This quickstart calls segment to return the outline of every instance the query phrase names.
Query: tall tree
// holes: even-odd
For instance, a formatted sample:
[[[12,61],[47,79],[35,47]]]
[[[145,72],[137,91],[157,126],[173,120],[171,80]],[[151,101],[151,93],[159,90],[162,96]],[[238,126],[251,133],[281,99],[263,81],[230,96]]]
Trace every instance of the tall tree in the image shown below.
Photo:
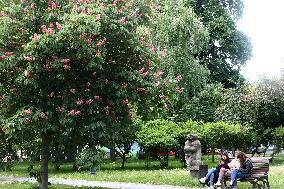
[[[109,128],[122,125],[131,119],[129,103],[141,104],[146,96],[151,96],[156,72],[154,67],[157,61],[162,61],[164,57],[159,57],[159,51],[153,51],[138,39],[143,36],[147,38],[146,34],[138,31],[138,27],[149,18],[147,5],[147,1],[125,1],[85,0],[69,1],[59,0],[55,1],[28,0],[1,2],[0,33],[0,71],[1,93],[1,116],[5,121],[2,127],[6,134],[18,136],[31,141],[35,138],[40,140],[41,157],[40,188],[44,189],[48,188],[48,164],[50,153],[50,145],[62,135],[68,136],[73,131],[85,131],[86,136],[92,138],[93,143],[97,141],[94,137],[104,137],[108,132]],[[143,75],[139,71],[143,67],[150,75]]]
[[[156,0],[152,5],[153,18],[151,22],[144,25],[143,30],[151,28],[151,37],[156,43],[157,48],[161,50],[161,56],[167,55],[161,65],[159,65],[162,71],[161,80],[157,82],[157,86],[159,89],[161,101],[160,101],[166,111],[154,107],[151,115],[159,114],[158,117],[162,116],[166,117],[168,116],[179,115],[182,107],[195,95],[204,87],[208,79],[209,73],[206,67],[198,63],[194,55],[201,52],[206,47],[208,40],[208,32],[193,11],[191,7],[187,6],[184,0]],[[160,86],[160,82],[168,86],[164,88]]]
[[[196,55],[200,60],[201,64],[207,67],[210,71],[212,81],[217,81],[223,83],[226,88],[235,87],[238,82],[244,80],[240,73],[240,69],[252,55],[251,53],[252,49],[250,41],[247,35],[237,29],[236,22],[241,17],[244,6],[242,0],[187,0],[188,4],[192,7],[194,11],[199,17],[208,30],[209,34],[209,44],[208,49]]]

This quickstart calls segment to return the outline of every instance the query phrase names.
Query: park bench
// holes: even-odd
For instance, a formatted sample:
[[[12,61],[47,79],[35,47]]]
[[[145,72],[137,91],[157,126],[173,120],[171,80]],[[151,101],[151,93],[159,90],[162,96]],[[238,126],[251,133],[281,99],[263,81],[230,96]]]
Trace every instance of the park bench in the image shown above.
[[[251,159],[253,164],[252,173],[251,177],[244,179],[240,179],[237,181],[244,182],[249,182],[252,184],[252,188],[265,188],[269,189],[270,188],[269,179],[268,181],[269,164],[271,160],[271,158],[264,158],[266,157],[260,158],[256,158],[252,157]],[[227,181],[230,181],[230,177],[225,177],[224,181],[224,185],[227,186]]]

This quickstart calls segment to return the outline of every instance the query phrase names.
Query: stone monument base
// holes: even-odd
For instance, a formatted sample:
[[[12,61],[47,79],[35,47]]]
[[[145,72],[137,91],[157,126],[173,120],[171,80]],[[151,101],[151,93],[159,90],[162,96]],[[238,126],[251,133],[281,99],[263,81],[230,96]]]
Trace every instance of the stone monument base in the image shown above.
[[[199,170],[189,170],[191,176],[195,178],[198,178],[199,176]]]
[[[189,168],[190,175],[195,178],[201,178],[205,177],[208,171],[208,165],[199,165],[199,170],[190,170]]]

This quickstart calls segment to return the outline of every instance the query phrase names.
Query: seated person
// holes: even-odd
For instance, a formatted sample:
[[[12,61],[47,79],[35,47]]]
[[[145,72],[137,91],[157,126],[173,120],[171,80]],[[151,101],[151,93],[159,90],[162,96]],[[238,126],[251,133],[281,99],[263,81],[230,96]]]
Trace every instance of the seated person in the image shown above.
[[[217,180],[219,172],[222,168],[226,169],[230,169],[229,168],[228,164],[230,163],[230,159],[229,158],[228,153],[225,152],[221,154],[221,159],[219,163],[216,167],[217,168],[212,168],[206,175],[204,178],[201,178],[199,179],[200,183],[208,183],[209,187],[208,189],[214,189],[214,184]]]
[[[239,159],[240,163],[240,167],[238,169],[234,169],[231,174],[231,177],[230,186],[235,189],[237,188],[237,179],[239,178],[243,179],[247,178],[251,176],[251,172],[253,167],[251,159],[246,156],[245,153],[241,152],[237,155],[237,159]]]
[[[237,151],[236,155],[235,159],[234,159],[228,163],[228,167],[223,167],[220,169],[217,183],[215,185],[219,187],[217,189],[221,188],[222,183],[225,176],[230,176],[233,171],[233,170],[238,169],[239,169],[240,165],[240,162],[238,158],[237,159],[239,151],[238,153]]]

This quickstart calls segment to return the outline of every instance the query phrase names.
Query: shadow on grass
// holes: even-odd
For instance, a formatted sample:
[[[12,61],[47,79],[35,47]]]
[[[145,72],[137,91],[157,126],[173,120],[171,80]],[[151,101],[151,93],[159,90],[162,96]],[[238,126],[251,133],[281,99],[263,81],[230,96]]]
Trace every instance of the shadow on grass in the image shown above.
[[[101,166],[98,170],[105,171],[111,171],[116,170],[121,171],[138,170],[136,171],[143,170],[147,171],[156,170],[161,170],[160,164],[159,161],[151,161],[149,162],[149,166],[146,166],[145,161],[146,160],[128,160],[125,165],[125,169],[121,169],[121,163],[119,158],[118,160],[114,161],[108,160],[104,160],[102,165]],[[53,170],[55,169],[50,169],[49,173],[75,173],[79,171],[77,171],[73,170],[73,164],[71,163],[63,163],[60,170],[58,171]],[[168,170],[179,168],[183,168],[183,164],[178,160],[173,159],[169,161],[169,167],[165,169]],[[85,165],[79,172],[88,172],[89,168]]]

